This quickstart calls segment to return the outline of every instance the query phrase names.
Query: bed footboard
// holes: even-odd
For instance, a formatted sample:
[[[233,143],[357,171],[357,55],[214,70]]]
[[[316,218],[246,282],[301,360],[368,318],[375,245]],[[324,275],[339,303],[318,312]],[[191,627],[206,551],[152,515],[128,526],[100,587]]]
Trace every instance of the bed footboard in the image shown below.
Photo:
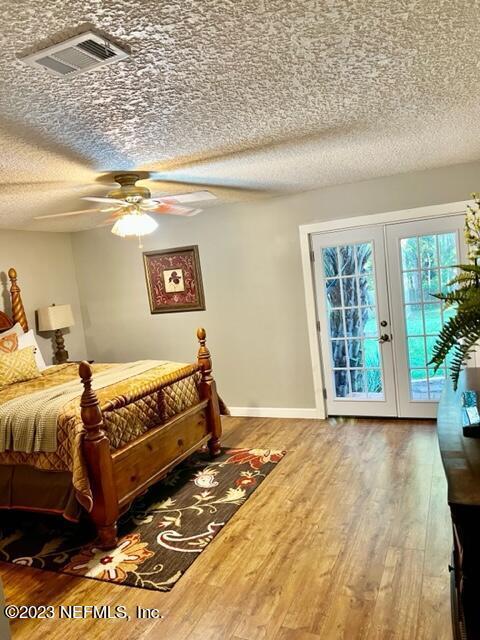
[[[81,362],[79,370],[84,389],[81,399],[81,415],[85,430],[83,448],[93,499],[93,504],[90,516],[98,532],[98,546],[103,549],[115,548],[117,541],[117,522],[121,508],[125,509],[133,499],[163,477],[172,468],[196,450],[207,444],[212,457],[220,453],[221,421],[219,403],[215,382],[212,375],[212,363],[210,353],[206,345],[206,331],[202,328],[196,332],[199,342],[198,363],[202,375],[199,385],[200,402],[157,428],[151,429],[140,438],[117,452],[111,453],[109,438],[105,432],[103,418],[97,395],[92,388],[92,371],[88,362]]]

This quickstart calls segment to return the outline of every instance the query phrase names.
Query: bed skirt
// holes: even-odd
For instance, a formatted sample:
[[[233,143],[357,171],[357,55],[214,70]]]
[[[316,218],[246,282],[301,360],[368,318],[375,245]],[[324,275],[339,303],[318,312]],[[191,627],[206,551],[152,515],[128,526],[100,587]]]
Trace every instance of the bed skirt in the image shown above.
[[[23,465],[0,465],[0,509],[13,509],[32,510],[62,515],[69,521],[77,522],[81,515],[82,509],[75,497],[75,493],[72,483],[72,474],[67,471],[46,471]]]

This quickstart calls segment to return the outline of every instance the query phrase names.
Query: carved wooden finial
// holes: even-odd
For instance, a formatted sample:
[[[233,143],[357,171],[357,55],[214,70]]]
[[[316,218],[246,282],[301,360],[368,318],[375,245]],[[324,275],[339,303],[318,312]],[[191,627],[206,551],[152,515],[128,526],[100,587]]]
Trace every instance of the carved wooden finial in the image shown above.
[[[26,333],[28,330],[28,323],[22,300],[21,295],[21,291],[17,283],[17,271],[12,267],[8,270],[8,274],[11,284],[10,290],[12,306],[12,314],[14,322],[18,322]]]
[[[206,345],[206,332],[204,328],[197,328],[197,336],[200,346],[197,359],[198,363],[202,370],[202,374],[203,380],[207,381],[212,380],[211,371],[212,373],[212,365],[211,356],[209,350]]]
[[[99,401],[95,391],[92,388],[92,368],[88,362],[84,361],[79,364],[79,372],[84,388],[80,401],[82,421],[87,431],[85,438],[91,440],[100,438],[104,435],[102,430],[103,422],[102,412],[99,405]]]
[[[84,389],[81,398],[80,405],[82,408],[86,408],[94,406],[98,404],[98,399],[95,392],[92,388],[92,370],[90,365],[87,361],[82,361],[79,366],[79,374],[81,378]]]
[[[83,386],[91,386],[92,370],[90,364],[86,361],[82,361],[79,366],[79,374],[82,380]]]

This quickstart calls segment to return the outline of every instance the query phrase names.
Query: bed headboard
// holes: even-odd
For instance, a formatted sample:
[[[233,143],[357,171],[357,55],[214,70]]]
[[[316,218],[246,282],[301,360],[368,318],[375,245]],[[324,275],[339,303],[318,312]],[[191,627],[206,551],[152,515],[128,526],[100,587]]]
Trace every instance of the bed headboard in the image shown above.
[[[11,319],[6,313],[0,311],[0,333],[12,328],[14,324],[18,322],[22,327],[25,332],[28,331],[28,324],[21,296],[21,291],[17,283],[17,271],[13,268],[9,268],[8,275],[11,285],[10,292],[12,311],[12,315]]]

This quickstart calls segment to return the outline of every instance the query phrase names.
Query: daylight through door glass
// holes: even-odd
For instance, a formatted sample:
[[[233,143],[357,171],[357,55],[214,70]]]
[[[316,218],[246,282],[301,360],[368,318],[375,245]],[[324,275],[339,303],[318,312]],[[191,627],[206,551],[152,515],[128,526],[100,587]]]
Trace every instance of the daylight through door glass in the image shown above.
[[[379,336],[373,246],[372,242],[359,243],[322,248],[322,260],[329,326],[330,352],[332,365],[333,387],[337,398],[357,400],[384,400],[382,365],[379,343]]]
[[[400,244],[402,272],[402,280],[410,388],[410,398],[414,401],[435,401],[439,399],[447,373],[446,368],[442,367],[436,372],[428,366],[438,334],[446,320],[455,311],[447,308],[431,294],[447,290],[448,282],[457,274],[454,265],[458,263],[457,232],[415,236],[401,239]]]

